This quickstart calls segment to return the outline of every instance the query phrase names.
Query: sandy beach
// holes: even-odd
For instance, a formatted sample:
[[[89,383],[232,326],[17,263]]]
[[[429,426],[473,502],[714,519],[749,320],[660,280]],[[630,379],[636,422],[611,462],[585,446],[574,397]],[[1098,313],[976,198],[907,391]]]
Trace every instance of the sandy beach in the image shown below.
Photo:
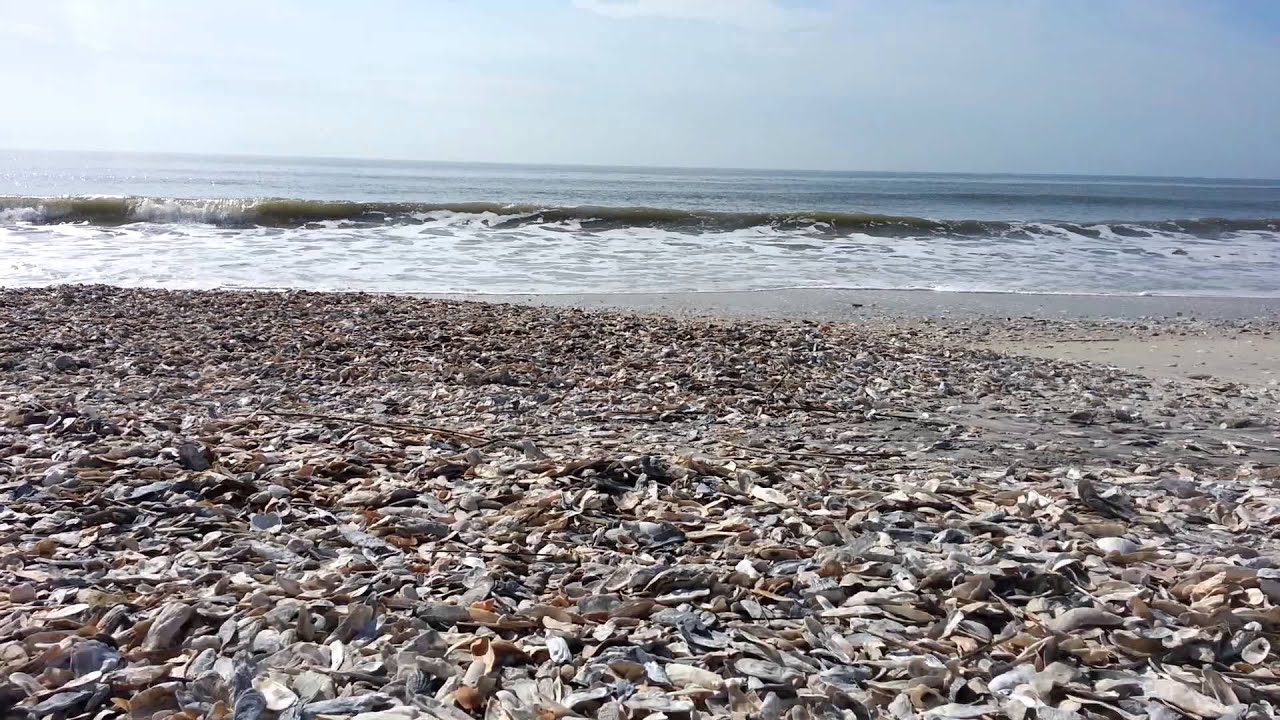
[[[1244,297],[1036,294],[897,290],[785,289],[742,292],[680,292],[658,293],[478,295],[443,294],[426,297],[541,306],[604,309],[667,315],[834,321],[947,319],[960,320],[984,319],[1101,320],[1127,321],[1194,319],[1213,321],[1280,319],[1280,298]]]
[[[1004,2],[737,0],[560,0],[556,2],[47,2],[0,2],[0,54],[11,108],[0,122],[0,720],[1277,720],[1280,716],[1280,132],[1280,1]]]
[[[927,291],[781,290],[753,292],[443,296],[434,297],[551,307],[572,307],[686,317],[711,316],[739,318],[852,322],[903,326],[942,324],[946,329],[963,328],[962,343],[1006,352],[1066,360],[1094,361],[1152,377],[1197,380],[1217,379],[1264,385],[1280,380],[1280,336],[1271,330],[1280,322],[1280,298],[1181,297],[956,293]]]
[[[882,717],[1029,717],[1028,711],[1131,717],[1174,711],[1197,717],[1239,716],[1280,693],[1271,641],[1277,627],[1276,481],[1280,479],[1277,301],[796,292],[738,295],[487,298],[511,304],[386,295],[171,291],[72,286],[0,291],[0,697],[10,713],[65,717],[154,716],[403,719],[418,717]]]

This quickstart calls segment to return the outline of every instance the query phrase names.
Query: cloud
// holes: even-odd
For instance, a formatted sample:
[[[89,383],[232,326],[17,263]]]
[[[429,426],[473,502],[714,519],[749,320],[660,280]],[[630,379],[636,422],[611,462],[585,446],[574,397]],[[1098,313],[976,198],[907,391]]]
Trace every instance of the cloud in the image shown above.
[[[659,19],[712,22],[756,30],[782,29],[796,24],[800,14],[782,7],[772,0],[573,0],[575,7],[613,19]]]
[[[1268,121],[1280,114],[1280,71],[1280,4],[1272,0],[1164,0],[1157,3],[1105,0],[1090,3],[909,0],[578,0],[538,3],[516,0],[475,3],[378,0],[359,6],[310,0],[188,2],[161,0],[0,0],[0,84],[28,101],[23,112],[6,115],[0,144],[23,147],[75,147],[535,162],[908,170],[1009,171],[1258,176],[1280,176],[1280,139]],[[505,7],[511,21],[494,24],[490,4]],[[434,31],[433,43],[421,43],[422,28]]]
[[[23,22],[16,22],[12,23],[0,23],[0,34],[32,38],[39,38],[44,36],[48,33],[46,29],[36,24]]]

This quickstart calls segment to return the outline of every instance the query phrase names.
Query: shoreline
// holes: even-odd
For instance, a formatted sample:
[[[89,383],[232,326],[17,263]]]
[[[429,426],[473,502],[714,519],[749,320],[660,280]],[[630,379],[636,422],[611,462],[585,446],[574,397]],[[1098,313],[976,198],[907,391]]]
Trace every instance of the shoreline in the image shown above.
[[[1280,298],[1179,296],[1119,296],[902,290],[788,289],[784,290],[651,293],[524,294],[392,293],[266,288],[224,288],[204,290],[173,290],[73,284],[31,288],[0,288],[1,292],[93,288],[181,294],[216,293],[286,295],[290,293],[446,301],[473,304],[647,315],[652,317],[857,323],[889,327],[928,327],[930,332],[956,335],[967,347],[1060,360],[1095,362],[1154,378],[1213,382],[1222,380],[1255,385],[1280,384]]]
[[[614,311],[689,317],[831,321],[948,319],[955,320],[1000,319],[1086,320],[1091,321],[1192,320],[1216,322],[1241,320],[1280,321],[1280,297],[1171,295],[1118,295],[905,289],[873,289],[790,288],[766,290],[564,293],[467,293],[410,291],[396,292],[278,287],[238,287],[176,288],[88,283],[64,283],[34,286],[0,286],[0,292],[83,287],[97,287],[180,293],[303,293],[433,299],[466,302]]]
[[[1209,320],[1280,319],[1280,298],[1160,295],[1144,296],[1003,293],[933,290],[860,290],[803,288],[774,290],[637,293],[509,294],[411,293],[411,296],[454,300],[612,310],[692,316],[703,315],[729,317],[843,321],[882,318],[899,319],[1021,317],[1072,320],[1124,320],[1194,318]]]
[[[969,334],[968,346],[1059,360],[1096,362],[1154,378],[1213,382],[1226,381],[1258,385],[1280,384],[1280,299],[1159,296],[1030,295],[1003,293],[963,293],[940,291],[874,291],[790,290],[737,292],[554,295],[425,295],[451,300],[686,317],[861,323],[915,326],[925,323],[957,327]]]

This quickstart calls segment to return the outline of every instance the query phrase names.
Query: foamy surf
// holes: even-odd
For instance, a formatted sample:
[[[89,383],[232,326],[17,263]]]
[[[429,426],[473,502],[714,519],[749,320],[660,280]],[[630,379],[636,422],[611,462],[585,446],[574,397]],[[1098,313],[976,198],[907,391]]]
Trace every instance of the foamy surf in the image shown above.
[[[339,222],[351,225],[411,224],[454,217],[496,228],[568,223],[595,230],[622,228],[657,228],[684,231],[727,231],[755,228],[806,231],[821,234],[865,233],[884,236],[951,235],[987,237],[1044,230],[1100,237],[1106,234],[1140,236],[1158,232],[1172,232],[1207,237],[1242,231],[1280,232],[1280,218],[1197,218],[1136,222],[1079,223],[1075,222],[1024,222],[970,219],[939,219],[859,212],[807,211],[771,212],[734,212],[652,207],[560,206],[488,202],[365,202],[294,199],[182,198],[85,196],[77,197],[0,196],[0,221],[52,224],[71,222],[116,225],[138,222],[178,224],[207,224],[231,227],[288,227],[324,222]]]
[[[940,220],[852,213],[743,213],[592,207],[540,207],[491,203],[347,203],[298,200],[172,199],[138,197],[12,198],[0,199],[0,286],[94,283],[173,288],[260,287],[387,292],[486,293],[614,293],[760,290],[805,287],[1140,295],[1280,296],[1280,221],[1262,219],[1089,223]]]
[[[260,287],[424,293],[614,293],[821,288],[939,289],[995,292],[1255,296],[1280,296],[1280,180],[985,175],[482,165],[393,161],[27,152],[3,151],[0,159],[0,285],[90,282],[175,288]]]

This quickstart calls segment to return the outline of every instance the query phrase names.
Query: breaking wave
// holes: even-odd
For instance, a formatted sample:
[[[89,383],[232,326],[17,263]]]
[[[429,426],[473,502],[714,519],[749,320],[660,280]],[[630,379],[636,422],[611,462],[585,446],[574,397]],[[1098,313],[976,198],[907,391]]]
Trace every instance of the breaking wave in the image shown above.
[[[926,218],[851,212],[715,212],[671,208],[583,206],[555,207],[487,202],[430,203],[408,202],[355,202],[288,199],[188,199],[141,197],[0,197],[0,221],[36,224],[81,223],[106,226],[146,223],[285,228],[336,222],[348,226],[413,225],[448,217],[498,230],[566,223],[584,231],[636,228],[652,228],[685,233],[718,233],[755,228],[837,235],[860,234],[881,237],[917,237],[935,235],[954,237],[1006,237],[1051,232],[1098,238],[1112,234],[1129,237],[1144,237],[1152,234],[1179,233],[1202,239],[1249,231],[1280,232],[1280,218],[1239,219],[1207,218],[1137,222],[1118,220],[1108,223],[1026,222]]]
[[[82,196],[0,198],[0,287],[84,282],[167,287],[275,287],[392,292],[532,293],[596,292],[619,293],[712,290],[761,290],[794,287],[938,289],[1030,293],[1142,294],[1280,297],[1280,219],[1195,219],[1152,221],[1077,222],[953,220],[843,212],[718,212],[640,207],[561,207],[492,203],[351,202]]]

